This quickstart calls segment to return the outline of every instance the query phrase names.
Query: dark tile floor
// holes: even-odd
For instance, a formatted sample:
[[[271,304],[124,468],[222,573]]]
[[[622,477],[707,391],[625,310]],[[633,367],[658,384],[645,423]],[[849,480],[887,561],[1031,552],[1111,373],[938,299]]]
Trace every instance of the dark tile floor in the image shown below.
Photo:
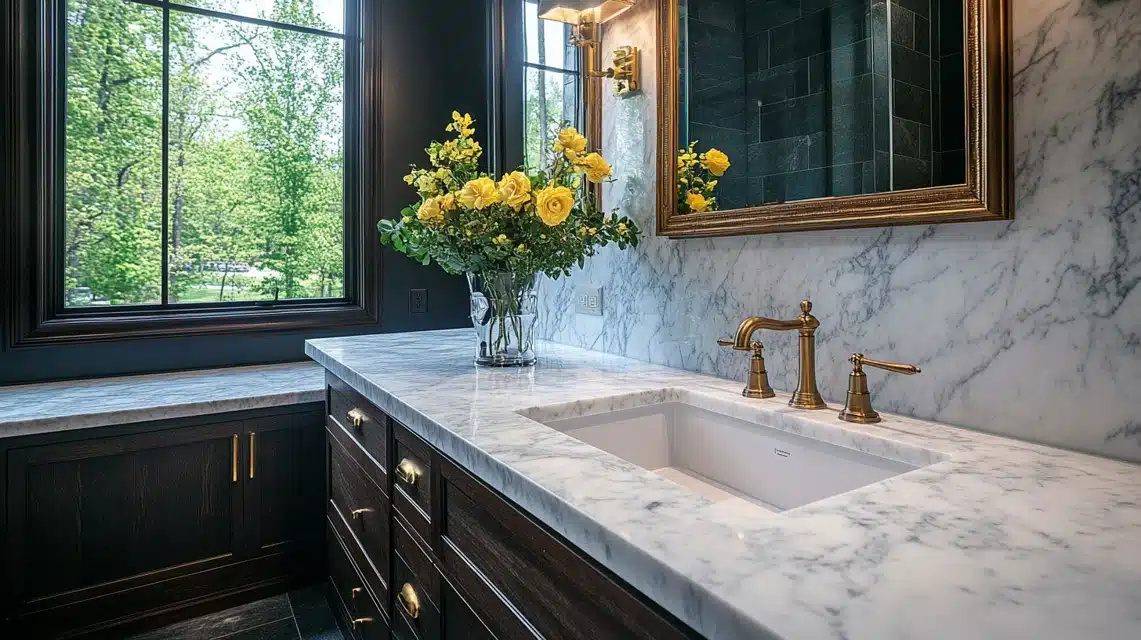
[[[129,640],[344,640],[325,596],[325,585],[316,585],[307,588],[188,620],[134,636]]]

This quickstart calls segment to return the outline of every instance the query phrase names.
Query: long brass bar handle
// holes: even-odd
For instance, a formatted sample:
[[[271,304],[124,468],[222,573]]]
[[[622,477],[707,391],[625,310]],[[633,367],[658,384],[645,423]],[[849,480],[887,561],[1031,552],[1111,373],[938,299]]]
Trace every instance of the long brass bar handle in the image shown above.
[[[255,441],[256,433],[252,432],[249,435],[249,478],[251,479],[255,478],[255,459],[256,461]]]
[[[239,450],[239,435],[235,433],[232,437],[231,446],[231,468],[232,482],[236,483],[238,482]]]
[[[917,366],[909,364],[880,361],[867,358],[862,353],[856,353],[851,356],[850,361],[858,368],[864,365],[906,375],[913,375],[921,373],[921,369]]]
[[[398,599],[408,615],[413,619],[418,618],[420,611],[420,604],[418,596],[412,585],[405,582],[400,591],[397,595]]]

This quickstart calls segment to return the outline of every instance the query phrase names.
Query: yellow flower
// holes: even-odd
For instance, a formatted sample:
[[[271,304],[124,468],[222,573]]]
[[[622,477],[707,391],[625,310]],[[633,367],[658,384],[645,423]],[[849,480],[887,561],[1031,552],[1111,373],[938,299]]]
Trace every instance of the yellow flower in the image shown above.
[[[442,211],[451,211],[456,209],[456,196],[452,193],[447,193],[436,198]]]
[[[617,226],[617,232],[620,234],[625,234],[628,228],[625,223],[619,223]]]
[[[444,214],[439,205],[437,198],[427,198],[421,205],[417,213],[417,218],[426,224],[434,224],[443,220]]]
[[[594,227],[590,227],[588,230],[589,235],[593,236],[597,234],[597,229]]]
[[[408,185],[413,185],[416,180],[416,175],[413,173],[407,175],[403,177],[404,182]]]
[[[721,177],[727,171],[731,164],[726,154],[716,149],[711,149],[704,154],[703,166],[711,172],[715,176]]]
[[[708,206],[708,203],[704,196],[697,192],[688,192],[686,199],[687,203],[692,212],[705,212]]]
[[[573,193],[568,187],[557,186],[543,189],[535,193],[537,214],[544,223],[551,227],[558,226],[568,217],[574,205],[574,198]]]
[[[599,183],[611,175],[611,167],[599,153],[591,153],[574,161],[576,171],[585,173],[588,180],[593,183]]]
[[[711,190],[715,188],[717,186],[718,182],[717,180],[712,180],[705,184],[707,190]]]
[[[531,198],[531,183],[527,175],[519,171],[515,171],[503,176],[498,185],[499,194],[503,202],[515,211],[519,211],[521,207],[530,202]]]
[[[504,234],[500,234],[500,235],[493,239],[493,243],[501,245],[508,244],[510,241],[508,237]]]
[[[459,202],[464,208],[480,210],[499,202],[499,194],[495,183],[491,178],[481,177],[466,183],[457,196]]]
[[[572,159],[586,150],[587,140],[574,127],[568,127],[560,132],[557,139],[553,145],[553,149],[557,152],[564,152]]]

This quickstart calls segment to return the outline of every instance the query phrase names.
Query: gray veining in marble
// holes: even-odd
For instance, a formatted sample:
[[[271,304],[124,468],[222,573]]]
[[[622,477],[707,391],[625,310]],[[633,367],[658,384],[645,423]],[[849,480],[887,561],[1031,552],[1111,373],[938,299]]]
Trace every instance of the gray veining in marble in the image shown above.
[[[324,397],[323,369],[310,362],[242,367],[4,387],[0,387],[0,438],[146,421],[322,401]]]
[[[843,398],[851,352],[921,364],[924,374],[914,377],[868,372],[879,409],[1126,459],[1141,460],[1141,249],[1141,3],[1136,0],[1019,0],[1012,3],[1016,220],[1005,222],[833,231],[680,241],[650,237],[635,251],[605,250],[571,278],[543,284],[541,328],[543,338],[724,377],[743,378],[748,358],[714,344],[750,314],[793,318],[801,298],[810,296],[822,325],[817,337],[820,386],[825,398]],[[605,97],[603,149],[615,168],[616,182],[606,187],[605,200],[649,230],[655,228],[655,70],[652,64],[643,66],[644,94],[627,98]],[[642,2],[607,26],[606,44],[641,45],[645,60],[655,60],[655,2]],[[796,385],[796,338],[790,334],[760,335],[765,342],[772,386],[790,390]],[[574,315],[574,288],[587,283],[604,286],[607,307],[602,318]]]
[[[477,369],[469,363],[474,347],[469,329],[440,332],[319,339],[306,342],[306,352],[373,402],[704,635],[711,638],[892,639],[1085,638],[1136,640],[1141,620],[1141,466],[892,415],[879,425],[853,425],[836,420],[835,410],[811,412],[788,408],[786,393],[768,401],[740,398],[740,383],[549,342],[539,344],[540,365],[532,369]],[[739,415],[760,415],[769,426],[833,439],[858,448],[879,447],[877,453],[931,464],[894,478],[775,515],[740,500],[713,503],[654,474],[532,420],[617,409],[629,393],[639,402],[680,394],[711,400]]]

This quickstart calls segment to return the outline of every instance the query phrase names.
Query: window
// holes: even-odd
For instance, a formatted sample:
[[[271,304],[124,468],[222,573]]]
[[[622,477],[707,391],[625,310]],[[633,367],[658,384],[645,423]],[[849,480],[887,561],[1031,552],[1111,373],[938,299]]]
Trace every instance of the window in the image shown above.
[[[346,110],[357,73],[346,58],[346,22],[356,4],[351,0],[65,0],[63,15],[66,54],[61,62],[63,138],[59,157],[62,191],[56,202],[58,244],[55,256],[62,310],[89,313],[137,308],[167,311],[217,306],[258,308],[293,302],[336,301],[346,299],[346,173],[352,171],[353,149],[346,150]]]
[[[540,169],[551,142],[564,125],[569,124],[582,130],[584,118],[582,107],[582,91],[579,72],[580,57],[578,49],[570,44],[571,28],[568,24],[539,19],[537,1],[525,0],[523,6],[524,46],[524,98],[523,147],[524,165],[529,169]]]

